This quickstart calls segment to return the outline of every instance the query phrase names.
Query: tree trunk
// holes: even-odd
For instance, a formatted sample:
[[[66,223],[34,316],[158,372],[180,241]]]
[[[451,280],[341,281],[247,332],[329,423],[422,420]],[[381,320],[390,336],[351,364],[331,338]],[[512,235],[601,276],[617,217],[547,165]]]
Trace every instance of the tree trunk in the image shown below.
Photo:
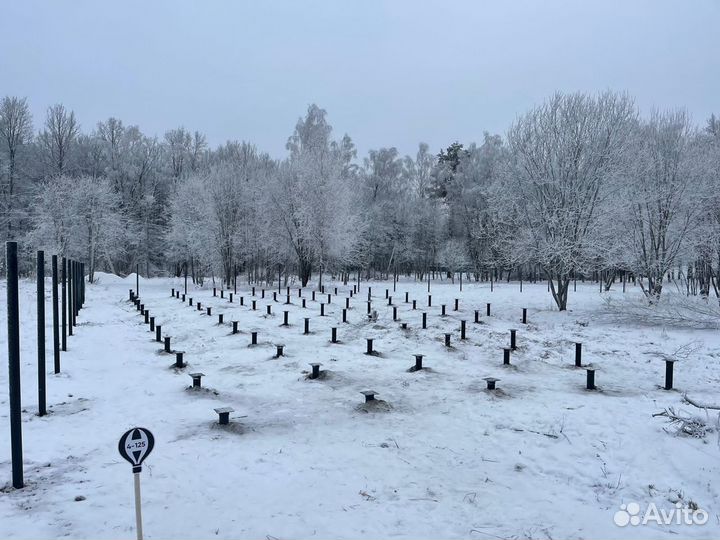
[[[570,280],[569,275],[560,275],[556,276],[551,272],[546,271],[552,295],[560,312],[567,310],[567,303]]]
[[[605,274],[604,285],[604,291],[606,292],[610,291],[611,287],[615,280],[616,274],[616,270],[610,270]]]
[[[309,280],[311,276],[312,270],[312,262],[304,258],[299,259],[298,276],[301,281],[302,287],[306,287]]]

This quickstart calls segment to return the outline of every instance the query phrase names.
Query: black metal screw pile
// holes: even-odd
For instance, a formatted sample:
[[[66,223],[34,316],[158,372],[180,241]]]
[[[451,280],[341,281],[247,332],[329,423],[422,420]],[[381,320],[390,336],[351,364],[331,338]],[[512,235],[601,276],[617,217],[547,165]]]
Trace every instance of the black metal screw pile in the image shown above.
[[[586,390],[597,390],[595,379],[596,367],[582,365],[582,343],[575,343],[575,367],[586,367]],[[134,292],[130,289],[130,298],[145,317],[145,322],[150,324],[151,330],[155,329],[157,341],[161,341],[160,325],[155,324],[155,317],[149,317],[149,313]],[[517,329],[510,329],[510,346],[503,348],[503,365],[511,366],[511,352],[517,350]],[[164,352],[176,354],[176,368],[185,367],[184,358],[184,351],[173,351],[170,347],[170,336],[164,336]],[[665,371],[665,390],[673,389],[673,360],[666,360]],[[389,289],[385,289],[386,306],[393,308],[393,320],[398,321],[398,306],[394,304]],[[354,288],[345,300],[345,307],[342,311],[342,322],[347,323],[347,311],[350,307],[350,300],[356,292]],[[422,354],[415,354],[415,365],[408,371],[419,371],[425,369]],[[367,338],[366,354],[373,356],[380,355],[374,347],[374,338]],[[488,390],[495,391],[499,379],[492,377],[484,377]],[[321,364],[315,362],[310,364],[312,369],[309,379],[319,378]],[[325,308],[332,303],[332,295],[327,294],[327,300],[320,302],[320,316],[325,316]],[[460,340],[466,340],[467,320],[460,320]],[[330,343],[339,343],[337,331],[338,327],[331,327]],[[310,317],[304,317],[303,334],[310,335]],[[367,310],[370,314],[373,296],[371,288],[368,288]],[[276,359],[284,355],[284,344],[276,344]],[[417,308],[417,300],[411,300],[406,291],[404,301],[407,305],[412,302],[412,310]],[[258,345],[258,331],[252,331],[250,345]],[[451,333],[444,333],[444,343],[446,347],[451,348]],[[68,278],[68,295],[71,299],[75,298],[72,288],[72,278]],[[289,311],[283,311],[283,326],[289,326]],[[375,391],[365,391],[366,401],[374,401]],[[527,308],[522,308],[522,324],[528,324]],[[74,326],[75,311],[72,305],[68,308],[68,317],[74,316],[70,325]],[[427,312],[422,312],[422,328],[427,329]],[[283,303],[292,304],[289,286]],[[480,310],[474,310],[474,323],[480,323]],[[194,374],[193,383],[199,386],[201,374]],[[306,308],[306,302],[302,295],[302,289],[298,289],[298,297],[302,298],[302,307]],[[233,334],[238,333],[238,321],[232,321]],[[488,318],[491,314],[491,304],[487,302],[485,311]],[[453,311],[459,311],[459,299],[454,299]],[[180,292],[172,288],[171,295],[176,298],[180,298]],[[441,304],[441,317],[446,315],[446,304]],[[218,325],[225,323],[221,313],[218,317]],[[432,307],[432,298],[428,294],[428,307]],[[219,297],[225,298],[224,291],[220,288]],[[277,293],[273,293],[273,301],[278,303]],[[257,310],[256,301],[252,300],[252,309]],[[312,301],[316,301],[316,293],[312,290]],[[272,314],[271,306],[267,305],[267,313]],[[402,322],[402,328],[407,330],[407,322]],[[233,293],[229,293],[229,301],[233,302]],[[220,417],[227,423],[227,414]],[[211,308],[207,306],[207,314],[211,315]],[[244,305],[243,297],[240,296],[240,305]],[[212,296],[219,296],[214,288]],[[263,298],[266,291],[262,290],[261,294]],[[192,305],[191,297],[188,305]],[[80,298],[85,296],[80,292]],[[57,271],[54,265],[53,270]]]
[[[24,487],[22,435],[21,415],[22,411],[21,393],[19,292],[18,243],[10,240],[6,245],[8,372],[12,476],[12,486],[18,489]],[[57,254],[51,256],[52,279],[53,361],[54,373],[58,374],[61,370],[60,355],[61,351],[67,351],[67,337],[72,336],[77,325],[77,318],[85,302],[85,263],[62,256],[60,267]],[[36,260],[37,357],[38,365],[38,413],[41,417],[47,413],[46,395],[47,397],[45,335],[45,252],[39,249]]]

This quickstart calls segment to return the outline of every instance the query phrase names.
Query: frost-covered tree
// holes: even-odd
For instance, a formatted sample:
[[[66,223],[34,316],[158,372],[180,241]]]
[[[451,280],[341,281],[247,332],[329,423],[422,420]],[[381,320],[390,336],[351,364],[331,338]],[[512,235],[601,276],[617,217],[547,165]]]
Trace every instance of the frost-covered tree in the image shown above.
[[[626,222],[632,234],[630,247],[632,269],[639,275],[641,288],[652,301],[662,293],[664,275],[674,266],[688,246],[686,240],[696,225],[702,208],[700,204],[705,178],[699,142],[686,112],[681,110],[668,112],[653,112],[648,120],[641,123],[635,134],[628,179],[621,197],[626,204]]]
[[[499,177],[506,164],[507,158],[507,151],[500,136],[485,133],[483,145],[477,146],[473,144],[461,155],[452,179],[447,183],[447,200],[450,223],[450,235],[463,240],[468,259],[478,277],[484,267],[492,266],[499,258],[496,229],[498,219],[493,208],[490,204],[490,195],[493,184]],[[506,254],[506,262],[510,261],[512,252]]]
[[[35,204],[34,225],[32,236],[35,245],[64,256],[68,256],[73,225],[73,221],[68,202],[72,197],[72,191],[74,179],[64,175],[50,178],[43,183]]]
[[[176,181],[185,175],[200,170],[207,147],[206,139],[204,135],[196,131],[192,134],[183,127],[166,132],[164,139],[168,170],[169,175]]]
[[[404,157],[404,182],[398,192],[397,203],[405,211],[408,231],[403,239],[406,245],[403,253],[408,269],[416,271],[418,278],[423,279],[425,273],[435,268],[437,264],[437,255],[446,236],[446,207],[441,199],[432,196],[432,189],[437,161],[436,156],[432,155],[427,144],[421,143],[414,159],[409,156]]]
[[[24,225],[23,221],[26,217],[29,188],[26,175],[21,175],[20,166],[25,148],[32,141],[32,119],[26,99],[7,96],[0,101],[0,228],[3,240],[15,239],[22,231],[17,228]]]
[[[265,224],[256,221],[265,219],[262,209],[267,206],[262,191],[275,167],[267,155],[259,154],[253,145],[245,143],[227,143],[219,155],[214,157],[207,168],[197,172],[190,172],[181,180],[172,199],[170,229],[168,238],[172,255],[181,264],[189,263],[193,277],[199,277],[196,272],[210,269],[213,275],[219,274],[228,285],[233,281],[236,267],[250,262],[261,244],[266,244]]]
[[[112,190],[109,181],[103,177],[94,177],[83,176],[74,180],[70,205],[72,213],[74,230],[76,242],[73,246],[78,255],[87,264],[88,278],[92,283],[98,260],[102,258],[112,269],[112,261],[115,254],[121,251],[125,238],[125,228],[118,208],[119,198]]]
[[[145,275],[182,274],[184,265],[199,282],[211,274],[230,282],[240,272],[250,281],[289,280],[296,272],[304,285],[315,274],[360,270],[371,276],[407,273],[422,279],[427,272],[469,270],[479,279],[525,278],[527,272],[547,275],[558,308],[566,309],[569,283],[573,276],[599,276],[609,288],[618,272],[632,273],[653,299],[662,289],[663,276],[680,274],[689,294],[717,295],[720,270],[720,123],[713,115],[701,135],[686,120],[668,113],[641,120],[628,96],[608,93],[597,96],[557,94],[517,119],[505,139],[487,133],[479,143],[454,143],[438,152],[421,143],[416,156],[401,156],[394,147],[376,149],[359,161],[350,137],[334,138],[324,110],[312,104],[287,141],[288,157],[276,162],[247,143],[232,142],[210,149],[204,135],[182,127],[169,131],[159,140],[113,116],[97,124],[94,130],[82,133],[72,112],[61,105],[50,107],[42,131],[34,139],[27,102],[9,97],[0,102],[0,235],[32,240],[26,249],[43,246],[73,257],[92,258],[95,267],[127,275],[138,265]],[[112,202],[108,216],[122,223],[122,235],[103,231],[117,231],[84,206]],[[80,215],[92,225],[80,228]],[[81,198],[77,185],[89,191]]]
[[[234,234],[233,275],[236,268],[240,271],[247,270],[249,279],[262,279],[274,274],[274,269],[270,270],[270,265],[279,261],[287,262],[290,257],[290,248],[279,239],[273,239],[273,214],[267,210],[273,206],[268,197],[277,171],[277,164],[265,154],[259,154],[249,143],[229,142],[210,155],[211,164],[230,164],[234,170],[242,170],[242,195],[239,227],[238,232]]]
[[[112,259],[116,252],[120,251],[125,240],[125,228],[118,207],[118,196],[112,191],[109,181],[103,177],[72,177],[64,175],[49,178],[40,193],[37,201],[33,236],[37,245],[61,255],[80,259],[86,262],[90,281],[93,281],[98,261],[102,259],[112,268]]]
[[[698,158],[704,161],[703,173],[706,179],[704,188],[699,195],[700,203],[699,225],[692,232],[692,244],[696,259],[693,275],[698,282],[701,295],[708,297],[712,289],[717,298],[720,298],[720,123],[713,114],[709,120],[704,133],[699,138],[700,151]]]
[[[304,287],[307,283],[316,267],[321,273],[328,268],[339,268],[352,261],[361,224],[353,199],[353,170],[350,166],[350,161],[354,155],[354,146],[347,135],[337,142],[331,139],[331,128],[326,119],[326,112],[315,105],[311,105],[305,118],[301,118],[287,144],[290,156],[278,169],[268,189],[268,195],[275,214],[273,224],[276,237],[292,249],[297,259],[299,277]]]
[[[406,240],[411,233],[407,201],[405,198],[409,190],[409,178],[404,169],[404,163],[395,148],[384,148],[377,150],[371,150],[365,159],[362,174],[362,202],[365,209],[367,228],[364,240],[363,260],[377,269],[387,272],[400,261],[406,260]]]
[[[443,269],[447,271],[454,284],[455,273],[467,270],[468,264],[467,246],[463,241],[456,239],[449,239],[442,247],[438,255],[439,262]]]
[[[429,150],[429,146],[425,143],[420,143],[415,158],[409,156],[405,156],[404,161],[405,174],[407,178],[408,186],[411,190],[411,195],[422,197],[428,196],[433,180],[433,172],[437,162],[436,157],[431,154]]]
[[[212,167],[205,181],[209,192],[210,213],[213,227],[214,243],[217,247],[219,260],[225,282],[230,284],[234,276],[234,269],[242,253],[247,251],[244,241],[245,237],[243,233],[244,218],[248,213],[249,205],[253,200],[251,192],[254,186],[264,183],[268,173],[266,156],[260,156],[252,145],[241,144],[232,162],[226,162]]]
[[[437,157],[437,166],[434,171],[431,192],[433,196],[440,198],[445,198],[448,193],[448,186],[453,180],[460,163],[467,155],[467,150],[464,149],[464,145],[456,141],[450,145],[447,149],[441,150]]]
[[[167,203],[173,188],[169,178],[161,174],[162,163],[161,148],[155,139],[145,137],[137,126],[125,126],[119,119],[111,118],[103,122],[99,122],[95,131],[90,134],[80,134],[74,147],[73,174],[106,177],[119,199],[119,207],[127,227],[127,241],[121,251],[115,254],[112,265],[116,272],[127,273],[140,266],[141,271],[149,275],[157,268],[162,268],[166,263],[164,236],[168,218]]]
[[[43,150],[47,164],[46,169],[46,175],[62,175],[70,165],[71,153],[79,133],[79,128],[73,111],[69,111],[61,104],[57,104],[48,108],[45,123],[45,129],[39,134],[38,139]]]
[[[573,272],[587,267],[591,260],[588,254],[588,246],[593,240],[602,207],[608,202],[611,191],[607,189],[609,181],[619,174],[622,168],[629,138],[637,113],[632,100],[627,96],[607,92],[596,97],[583,94],[557,94],[518,119],[508,132],[508,143],[511,159],[505,184],[505,194],[510,204],[505,212],[516,213],[520,227],[514,249],[527,251],[539,264],[550,281],[553,297],[560,310],[566,310],[569,283]]]
[[[212,271],[212,265],[215,252],[213,231],[210,225],[212,217],[210,197],[205,182],[206,177],[201,174],[193,174],[188,176],[178,183],[177,190],[170,204],[170,211],[171,215],[167,240],[169,248],[168,253],[176,261],[182,261],[186,271],[195,279],[201,282],[207,271]]]
[[[71,170],[71,174],[79,176],[102,176],[106,173],[107,169],[104,151],[103,142],[93,134],[88,134],[80,133],[77,138],[74,146]]]

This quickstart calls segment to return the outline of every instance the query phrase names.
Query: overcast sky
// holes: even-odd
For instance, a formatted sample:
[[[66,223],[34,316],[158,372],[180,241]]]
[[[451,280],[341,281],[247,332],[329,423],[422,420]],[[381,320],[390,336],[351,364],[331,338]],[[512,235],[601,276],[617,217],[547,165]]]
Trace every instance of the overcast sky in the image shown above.
[[[484,131],[504,133],[515,117],[553,92],[625,90],[635,96],[641,109],[685,106],[699,125],[713,112],[720,113],[720,2],[712,0],[674,1],[446,1],[250,1],[53,1],[5,0],[0,6],[0,95],[27,96],[38,129],[49,105],[59,102],[74,110],[84,131],[112,115],[140,127],[146,134],[162,136],[165,131],[181,125],[205,133],[212,146],[230,139],[248,140],[277,158],[285,155],[284,145],[297,120],[313,102],[326,109],[337,136],[349,133],[362,155],[372,148],[395,146],[403,153],[414,153],[420,140],[429,143],[434,152],[456,140],[466,143],[481,140]]]

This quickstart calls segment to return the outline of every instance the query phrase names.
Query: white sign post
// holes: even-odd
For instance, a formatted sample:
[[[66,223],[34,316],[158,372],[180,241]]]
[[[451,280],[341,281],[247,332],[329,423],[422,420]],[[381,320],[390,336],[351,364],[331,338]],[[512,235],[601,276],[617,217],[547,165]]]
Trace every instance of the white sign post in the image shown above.
[[[118,445],[118,449],[121,456],[133,465],[132,469],[134,476],[135,505],[136,517],[137,540],[143,540],[141,504],[140,475],[142,468],[141,464],[148,456],[151,452],[154,446],[154,437],[150,431],[144,428],[135,427],[129,430],[121,437]]]

